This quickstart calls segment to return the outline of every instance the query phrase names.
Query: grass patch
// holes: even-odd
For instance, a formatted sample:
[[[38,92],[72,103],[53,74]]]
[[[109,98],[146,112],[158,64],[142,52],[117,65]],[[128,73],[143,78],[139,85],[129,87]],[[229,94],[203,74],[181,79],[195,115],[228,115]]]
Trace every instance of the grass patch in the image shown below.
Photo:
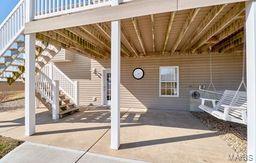
[[[24,142],[20,141],[14,139],[1,136],[0,137],[0,160],[3,157],[12,150],[18,146]]]

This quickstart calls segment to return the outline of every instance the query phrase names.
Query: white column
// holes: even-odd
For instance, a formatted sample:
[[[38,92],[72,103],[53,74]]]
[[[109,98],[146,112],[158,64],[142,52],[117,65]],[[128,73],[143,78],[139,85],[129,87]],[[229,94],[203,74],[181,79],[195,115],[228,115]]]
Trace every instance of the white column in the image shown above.
[[[116,20],[118,21],[112,21],[111,24],[111,149],[118,150],[118,149],[120,145],[120,57],[121,53],[120,49],[121,43],[121,35],[120,20]],[[118,5],[120,1],[116,0],[112,0],[112,6]]]
[[[25,50],[26,54],[25,69],[25,135],[28,136],[29,136],[35,133],[35,34],[25,35]]]
[[[248,163],[256,163],[256,110],[256,59],[256,8],[256,1],[254,0],[253,1],[247,2],[246,5],[246,40],[247,72],[247,97],[248,101],[247,108],[248,106],[247,113],[247,155]]]
[[[59,108],[59,81],[55,80],[54,82],[53,80],[53,86],[52,91],[53,97],[52,112],[52,119],[54,120],[58,120],[59,118],[59,111],[60,113]]]
[[[25,35],[25,52],[26,56],[25,65],[25,136],[29,136],[35,133],[35,41],[36,39],[35,34],[27,34],[29,35]],[[26,0],[26,23],[31,21],[33,17],[33,0]]]
[[[79,106],[79,100],[80,102],[79,97],[80,99],[79,94],[79,81],[74,81],[75,85],[75,102],[76,106]]]

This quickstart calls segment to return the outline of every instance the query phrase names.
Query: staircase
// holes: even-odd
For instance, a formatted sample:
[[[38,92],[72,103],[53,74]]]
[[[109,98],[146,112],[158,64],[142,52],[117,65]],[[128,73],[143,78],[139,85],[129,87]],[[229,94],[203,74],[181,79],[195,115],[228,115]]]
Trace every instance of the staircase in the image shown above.
[[[64,91],[60,90],[59,83],[59,81],[55,81],[50,79],[47,75],[42,72],[40,72],[36,77],[36,96],[44,106],[52,112],[52,115],[53,119],[58,119],[63,117],[63,116],[71,114],[79,110],[79,109],[75,103],[71,99]]]
[[[69,91],[65,86],[66,81],[57,81],[55,80],[62,80],[67,78],[64,73],[56,73],[59,77],[59,79],[52,78],[53,73],[46,68],[51,59],[62,49],[50,44],[44,41],[36,40],[36,50],[35,54],[36,62],[36,68],[35,73],[36,77],[36,81],[35,86],[36,96],[52,113],[53,119],[58,119],[58,118],[78,110],[78,90],[77,83],[72,81],[68,78],[68,83],[72,83],[73,87]],[[0,26],[0,80],[5,81],[10,85],[17,81],[24,81],[25,63],[25,38],[24,34],[25,22],[25,1],[21,0]],[[57,72],[57,68],[55,68],[55,72]],[[48,73],[43,73],[47,71]]]

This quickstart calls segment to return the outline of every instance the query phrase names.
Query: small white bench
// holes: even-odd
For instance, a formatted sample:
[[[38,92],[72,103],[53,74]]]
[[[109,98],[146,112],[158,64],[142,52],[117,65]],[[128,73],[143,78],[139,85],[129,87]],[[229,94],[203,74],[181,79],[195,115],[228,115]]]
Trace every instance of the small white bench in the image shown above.
[[[213,99],[201,98],[201,104],[199,108],[208,113],[219,119],[221,119],[225,121],[228,121],[243,124],[247,124],[247,99],[246,92],[240,91],[236,93],[236,91],[226,90],[223,94],[220,100]],[[208,105],[210,102],[211,106]]]

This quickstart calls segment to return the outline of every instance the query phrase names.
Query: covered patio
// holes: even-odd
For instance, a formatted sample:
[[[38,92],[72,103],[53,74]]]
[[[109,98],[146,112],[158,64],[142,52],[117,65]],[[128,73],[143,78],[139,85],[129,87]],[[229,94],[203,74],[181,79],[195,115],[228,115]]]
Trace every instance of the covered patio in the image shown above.
[[[102,107],[88,107],[77,113],[63,119],[57,122],[52,122],[50,113],[44,108],[37,109],[37,133],[29,137],[24,136],[24,110],[20,109],[12,111],[0,112],[0,135],[35,143],[43,144],[77,150],[123,158],[152,162],[226,162],[230,162],[229,158],[234,152],[227,144],[224,140],[219,137],[221,133],[207,129],[200,121],[187,112],[181,111],[165,111],[133,109],[121,109],[121,129],[120,131],[122,143],[118,151],[113,151],[109,148],[110,140],[110,110]]]
[[[25,31],[26,37],[26,52],[28,56],[26,63],[26,80],[25,89],[26,93],[25,106],[25,129],[27,137],[23,136],[24,127],[12,128],[2,132],[6,136],[14,135],[18,138],[45,143],[87,150],[104,154],[134,157],[135,159],[165,161],[170,160],[187,162],[192,160],[196,162],[218,160],[222,162],[227,162],[227,154],[233,153],[218,136],[215,132],[210,131],[205,128],[187,112],[186,104],[183,100],[187,100],[186,91],[194,85],[181,85],[180,93],[178,81],[175,85],[175,93],[168,93],[177,97],[170,100],[161,98],[156,99],[155,104],[165,109],[157,111],[153,109],[142,112],[135,107],[129,110],[121,110],[121,101],[120,80],[122,76],[121,69],[122,63],[132,58],[139,61],[151,60],[151,66],[156,63],[149,57],[157,57],[163,59],[158,61],[159,65],[170,57],[183,57],[183,64],[196,61],[186,60],[186,57],[208,54],[223,56],[230,53],[230,59],[235,59],[235,57],[245,55],[245,41],[246,47],[247,77],[251,77],[247,81],[248,90],[247,94],[248,100],[247,122],[248,126],[248,157],[255,163],[255,137],[256,133],[255,124],[256,73],[255,69],[256,61],[255,44],[256,40],[255,29],[255,23],[256,1],[251,1],[246,4],[242,2],[225,4],[218,2],[206,5],[202,1],[189,5],[183,1],[183,6],[178,3],[170,8],[160,7],[152,9],[156,2],[150,1],[148,6],[142,12],[132,3],[130,12],[134,10],[136,14],[129,15],[127,11],[121,14],[116,17],[107,15],[100,20],[93,16],[88,20],[73,19],[75,21],[67,22],[82,13],[76,13],[64,16],[32,21],[33,14],[29,7],[34,6],[31,0],[27,10],[29,15]],[[34,92],[35,80],[34,76],[35,64],[34,56],[35,50],[35,38],[94,59],[100,63],[107,62],[111,70],[111,122],[109,118],[110,112],[106,111],[93,110],[71,116],[55,123],[49,123],[49,119],[45,118],[35,117],[35,96]],[[220,76],[220,87],[224,89],[235,86],[240,80],[236,78],[227,82],[223,82]],[[111,7],[122,10],[122,5],[119,5],[119,1],[111,1]],[[171,101],[173,105],[178,104],[178,112],[175,106],[173,111],[167,109]],[[224,75],[229,73],[226,68],[216,66]],[[187,74],[188,79],[182,78],[183,82],[193,80],[194,75]],[[205,69],[200,67],[196,70],[200,76]],[[160,91],[156,81],[156,87],[153,91],[162,95]],[[237,62],[236,73],[242,66],[242,62]],[[139,5],[147,4],[147,1],[139,1]],[[83,16],[93,15],[95,11],[89,12]],[[146,103],[152,99],[141,99]],[[219,60],[224,66],[227,61]],[[129,103],[129,98],[127,104],[135,105],[138,103]],[[103,15],[106,8],[99,13]],[[202,81],[195,80],[196,85]],[[146,11],[150,6],[152,10]],[[124,121],[121,126],[122,117]],[[167,6],[168,1],[164,1]],[[201,62],[198,64],[206,64]],[[119,151],[111,151],[113,149]],[[163,153],[162,157],[159,153]]]

